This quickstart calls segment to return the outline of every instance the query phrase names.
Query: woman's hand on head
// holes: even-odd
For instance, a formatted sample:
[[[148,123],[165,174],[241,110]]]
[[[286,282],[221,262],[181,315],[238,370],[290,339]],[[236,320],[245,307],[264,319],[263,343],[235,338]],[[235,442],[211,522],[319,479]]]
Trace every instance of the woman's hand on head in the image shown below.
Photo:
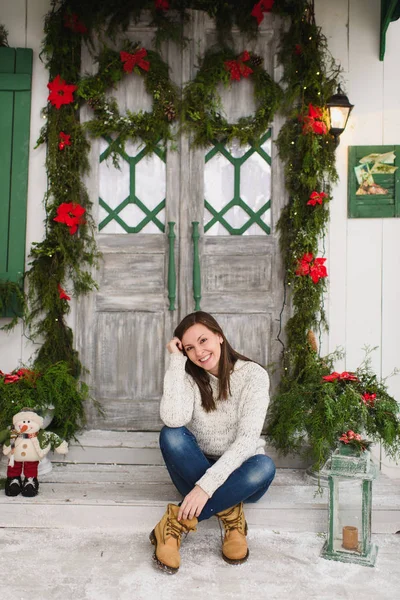
[[[200,515],[203,508],[209,498],[208,494],[199,486],[197,484],[190,493],[186,495],[180,507],[178,515],[178,521],[182,519],[191,519]]]
[[[182,343],[177,337],[175,337],[167,344],[166,348],[167,348],[169,353],[173,354],[175,353],[180,354],[183,352],[183,348]]]

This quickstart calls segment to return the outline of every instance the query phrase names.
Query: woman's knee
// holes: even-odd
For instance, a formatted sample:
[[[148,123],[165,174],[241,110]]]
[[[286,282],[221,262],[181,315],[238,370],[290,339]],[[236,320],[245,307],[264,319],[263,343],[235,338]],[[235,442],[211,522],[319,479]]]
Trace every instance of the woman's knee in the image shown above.
[[[248,482],[258,488],[264,487],[265,485],[269,485],[273,480],[275,476],[276,470],[275,465],[273,461],[269,456],[265,455],[254,455],[250,460],[250,468],[247,475]]]
[[[160,449],[175,452],[182,450],[187,440],[187,434],[190,433],[187,428],[183,426],[174,428],[165,426],[160,431],[159,441]]]

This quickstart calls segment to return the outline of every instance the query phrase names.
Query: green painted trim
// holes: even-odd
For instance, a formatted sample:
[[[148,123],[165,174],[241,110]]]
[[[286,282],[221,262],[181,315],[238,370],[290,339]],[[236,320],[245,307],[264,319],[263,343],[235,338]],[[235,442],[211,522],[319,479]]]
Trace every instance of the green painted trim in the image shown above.
[[[128,233],[139,233],[148,223],[152,222],[159,228],[162,233],[165,233],[165,227],[157,217],[157,214],[165,208],[166,203],[164,198],[151,212],[137,197],[135,198],[133,203],[128,196],[117,208],[112,209],[105,203],[101,197],[99,197],[99,205],[107,211],[109,215],[99,223],[99,231],[105,228],[107,224],[114,220]],[[133,227],[129,226],[119,217],[118,213],[122,211],[128,204],[136,204],[147,216],[137,225]]]
[[[0,208],[2,216],[0,224],[0,279],[17,283],[23,288],[23,276],[25,265],[26,217],[28,176],[31,99],[31,81],[33,54],[31,49],[0,48],[0,127],[2,134],[0,142]],[[6,312],[6,316],[14,317],[16,313],[21,314],[18,303],[14,300]]]
[[[131,234],[140,233],[148,223],[153,222],[161,233],[165,233],[165,225],[156,216],[165,208],[166,202],[165,198],[154,208],[151,211],[136,195],[136,168],[140,161],[148,155],[148,148],[144,147],[134,156],[129,156],[123,148],[111,149],[112,138],[108,136],[103,136],[103,138],[109,145],[100,155],[99,162],[101,163],[108,159],[112,152],[118,154],[124,161],[128,163],[130,172],[129,181],[129,196],[122,201],[116,208],[112,209],[103,199],[99,197],[99,205],[107,211],[109,215],[100,222],[98,227],[99,231],[103,230],[108,224],[114,220],[123,228],[125,232]],[[144,219],[137,225],[133,227],[127,225],[119,214],[128,204],[135,204],[145,215]],[[164,148],[156,147],[153,152],[165,163],[166,161],[166,152]],[[118,137],[116,141],[118,144]]]
[[[386,48],[386,34],[390,23],[398,19],[400,15],[399,12],[400,8],[400,4],[399,0],[381,0],[381,12],[380,35],[380,47],[379,60],[383,62]]]
[[[253,154],[258,153],[271,167],[271,158],[261,147],[271,136],[270,128],[262,137],[256,145],[252,145],[241,157],[233,157],[229,151],[222,143],[215,141],[213,147],[205,154],[205,164],[210,160],[218,153],[222,154],[232,165],[234,170],[234,186],[233,199],[219,211],[214,208],[207,199],[204,200],[205,208],[211,213],[212,217],[204,226],[204,232],[207,233],[216,223],[220,223],[227,231],[231,235],[243,235],[253,224],[257,224],[268,236],[271,232],[271,228],[267,224],[262,221],[261,217],[267,210],[271,208],[271,200],[269,200],[256,212],[247,205],[240,196],[241,180],[241,167]],[[239,206],[249,215],[249,219],[245,224],[238,228],[232,227],[223,217],[233,206]]]
[[[0,74],[0,91],[27,91],[31,90],[31,76],[28,74]]]
[[[170,312],[175,310],[176,290],[176,279],[175,256],[175,240],[176,236],[174,230],[175,222],[168,222],[169,230],[168,234],[169,244],[169,251],[168,274],[168,288],[169,308]]]
[[[199,240],[200,236],[199,229],[199,222],[192,222],[193,230],[192,236],[193,242],[193,295],[195,303],[195,311],[201,310],[200,306],[201,296],[201,272],[200,268],[199,247]]]

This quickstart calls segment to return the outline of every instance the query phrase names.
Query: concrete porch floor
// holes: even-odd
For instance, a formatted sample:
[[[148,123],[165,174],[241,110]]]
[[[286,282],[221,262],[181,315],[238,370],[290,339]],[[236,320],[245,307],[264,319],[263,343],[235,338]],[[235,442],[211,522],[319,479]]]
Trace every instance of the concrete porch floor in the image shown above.
[[[400,534],[376,534],[373,541],[379,545],[377,564],[372,568],[327,561],[319,556],[324,537],[314,533],[281,532],[254,528],[249,531],[250,558],[246,564],[234,567],[226,564],[220,557],[220,534],[216,521],[213,530],[199,528],[197,532],[187,537],[181,546],[182,566],[177,574],[170,576],[158,570],[151,559],[153,548],[148,540],[147,532],[133,532],[128,523],[125,531],[104,529],[99,525],[98,529],[64,530],[50,529],[0,529],[0,552],[2,569],[1,600],[176,600],[189,598],[193,600],[243,600],[277,600],[283,598],[298,600],[391,600],[399,597],[400,581],[399,558]]]
[[[53,464],[53,470],[40,478],[40,492],[36,498],[8,498],[0,490],[0,562],[2,569],[0,600],[181,600],[279,600],[286,597],[295,600],[390,600],[400,597],[400,536],[394,533],[400,529],[400,482],[381,475],[374,484],[372,522],[373,542],[379,546],[376,566],[372,568],[328,561],[320,557],[327,524],[327,494],[315,496],[316,488],[301,468],[289,468],[281,463],[269,492],[256,504],[245,507],[249,528],[250,558],[246,564],[236,567],[225,564],[220,555],[221,540],[217,519],[212,519],[200,524],[197,532],[189,535],[182,544],[182,567],[176,575],[170,576],[158,570],[152,560],[153,548],[148,539],[149,532],[162,515],[168,502],[177,502],[179,498],[163,465],[155,434],[92,431],[82,434],[79,444],[73,445],[64,463]],[[4,475],[5,461],[0,466],[0,476]]]

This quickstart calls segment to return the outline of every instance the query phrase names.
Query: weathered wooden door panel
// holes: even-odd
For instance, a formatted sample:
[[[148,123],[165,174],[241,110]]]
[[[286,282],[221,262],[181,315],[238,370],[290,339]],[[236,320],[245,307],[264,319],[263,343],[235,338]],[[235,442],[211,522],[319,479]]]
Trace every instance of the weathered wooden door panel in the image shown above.
[[[227,145],[216,142],[203,150],[188,148],[190,165],[189,186],[192,192],[188,208],[189,222],[198,221],[200,225],[199,260],[201,275],[201,309],[212,313],[225,328],[227,337],[233,347],[264,365],[278,363],[282,345],[277,341],[283,297],[283,272],[276,226],[285,200],[283,171],[274,145],[281,123],[278,117],[265,133],[258,147],[242,147],[234,142]],[[276,81],[281,76],[275,65],[278,25],[278,21],[271,15],[262,24],[259,38],[250,42],[237,32],[232,34],[237,55],[248,49],[263,58],[263,66]],[[218,91],[221,97],[224,113],[231,123],[242,117],[254,113],[255,107],[252,80],[242,79],[228,87],[219,86]],[[193,242],[186,233],[181,242],[191,244],[190,260],[181,259],[181,269],[187,273],[186,280],[180,283],[184,289],[181,316],[193,307],[193,281],[191,275],[193,268]],[[198,13],[195,20],[202,54],[216,42],[212,19]],[[273,389],[279,377],[279,372],[269,368]],[[193,64],[190,78],[195,75]]]
[[[164,348],[172,327],[173,319],[168,310],[168,221],[178,221],[180,162],[178,152],[166,153],[162,147],[151,156],[147,155],[142,145],[128,141],[119,156],[119,168],[115,167],[107,154],[111,139],[91,140],[91,171],[87,186],[94,204],[98,209],[96,218],[98,229],[97,241],[102,257],[96,277],[100,289],[81,303],[78,314],[77,343],[84,363],[90,371],[87,378],[94,399],[101,404],[104,416],[98,412],[94,403],[87,410],[88,426],[93,428],[131,430],[155,430],[160,429],[159,408],[165,364]],[[116,98],[121,113],[151,110],[152,100],[145,90],[144,81],[139,75],[127,75],[110,95]],[[133,26],[122,36],[149,48],[153,47],[154,32],[145,21]],[[162,56],[171,66],[171,76],[177,72],[176,84],[181,85],[181,50],[172,44],[163,48]],[[88,51],[83,51],[83,72],[94,73],[97,67]],[[81,111],[84,120],[92,118],[91,110],[86,107]],[[116,49],[121,49],[122,40],[108,44]]]
[[[182,136],[176,143],[178,151],[158,152],[150,160],[136,145],[128,144],[121,156],[119,172],[105,159],[109,140],[93,141],[91,153],[91,176],[87,183],[98,212],[98,242],[103,258],[97,276],[99,290],[79,306],[77,340],[83,361],[90,371],[88,378],[94,398],[102,404],[105,416],[101,417],[92,405],[88,411],[89,427],[136,430],[156,430],[160,428],[159,409],[165,363],[165,345],[180,319],[195,308],[193,293],[193,222],[199,222],[199,257],[201,276],[201,308],[214,314],[224,328],[232,346],[265,366],[278,359],[280,347],[276,341],[283,291],[282,272],[275,226],[284,201],[283,176],[273,143],[281,124],[276,120],[257,148],[215,144],[205,149],[193,149],[188,136]],[[194,78],[200,56],[217,40],[213,23],[203,12],[193,11],[185,34],[190,41],[183,50],[172,44],[164,47],[162,54],[171,67],[171,76],[179,86]],[[247,49],[263,57],[266,70],[276,79],[275,60],[278,25],[274,17],[270,15],[262,22],[260,39],[250,43],[234,32],[235,47],[238,54]],[[225,114],[232,121],[254,112],[255,106],[251,81],[243,80],[227,88],[219,87]],[[132,111],[151,109],[151,102],[140,77],[131,75],[113,92],[122,113],[128,108]],[[168,249],[167,224],[170,220],[176,223],[177,309],[170,312],[168,298]],[[128,37],[152,48],[153,31],[146,24],[137,24],[128,31]],[[88,54],[84,54],[84,70],[90,72],[95,68]],[[141,204],[157,214],[153,219],[141,209]],[[84,109],[82,118],[91,118],[90,109]]]

